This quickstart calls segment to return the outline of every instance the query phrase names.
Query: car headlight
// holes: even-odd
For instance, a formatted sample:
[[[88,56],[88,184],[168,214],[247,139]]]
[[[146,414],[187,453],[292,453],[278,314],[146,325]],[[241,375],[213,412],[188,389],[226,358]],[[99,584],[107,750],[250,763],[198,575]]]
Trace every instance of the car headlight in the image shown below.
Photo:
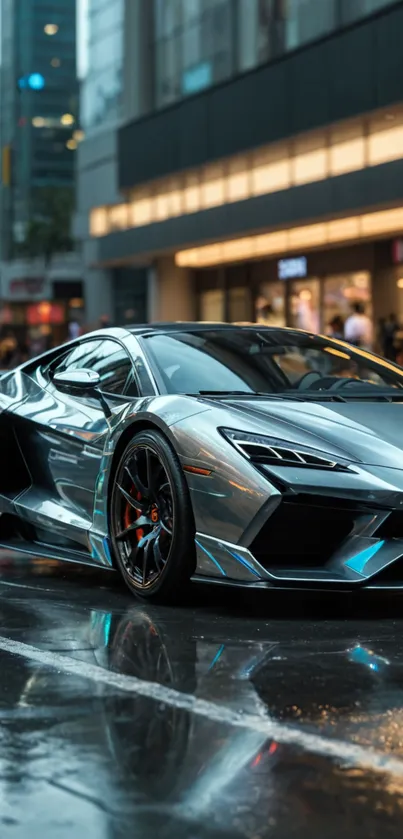
[[[350,460],[341,458],[334,459],[329,455],[303,445],[292,443],[276,438],[229,429],[220,429],[221,434],[236,448],[245,456],[256,465],[295,466],[305,468],[338,471],[349,471]]]

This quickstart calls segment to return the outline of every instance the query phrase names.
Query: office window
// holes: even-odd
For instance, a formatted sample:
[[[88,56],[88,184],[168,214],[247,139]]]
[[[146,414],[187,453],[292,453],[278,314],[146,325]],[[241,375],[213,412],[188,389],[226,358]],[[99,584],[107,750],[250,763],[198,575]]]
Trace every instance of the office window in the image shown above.
[[[124,16],[124,0],[93,0],[89,5],[88,24],[89,39],[88,44],[88,72],[83,82],[81,102],[83,128],[87,131],[98,126],[116,122],[120,115],[120,105],[123,82],[123,38]]]
[[[320,37],[335,29],[337,24],[336,15],[337,8],[335,0],[289,0],[285,5],[284,38],[285,50],[291,50]]]
[[[343,24],[347,24],[356,20],[362,17],[364,17],[392,4],[395,0],[341,0],[341,16]]]
[[[156,107],[162,107],[179,98],[202,90],[229,77],[234,70],[233,16],[234,4],[229,0],[155,0],[155,27],[154,31],[156,78]]]

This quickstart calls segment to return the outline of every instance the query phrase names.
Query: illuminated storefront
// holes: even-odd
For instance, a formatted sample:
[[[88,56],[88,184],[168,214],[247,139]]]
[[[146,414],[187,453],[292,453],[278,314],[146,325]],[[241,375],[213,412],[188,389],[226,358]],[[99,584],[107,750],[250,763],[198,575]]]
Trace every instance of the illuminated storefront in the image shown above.
[[[288,326],[315,331],[326,331],[335,316],[340,316],[344,321],[349,315],[353,304],[359,302],[363,304],[367,314],[373,318],[373,296],[372,289],[376,260],[375,247],[373,243],[365,245],[322,252],[313,252],[282,259],[249,262],[242,264],[195,271],[195,284],[197,300],[197,315],[201,320],[254,321],[271,325]],[[383,261],[387,265],[387,256]]]

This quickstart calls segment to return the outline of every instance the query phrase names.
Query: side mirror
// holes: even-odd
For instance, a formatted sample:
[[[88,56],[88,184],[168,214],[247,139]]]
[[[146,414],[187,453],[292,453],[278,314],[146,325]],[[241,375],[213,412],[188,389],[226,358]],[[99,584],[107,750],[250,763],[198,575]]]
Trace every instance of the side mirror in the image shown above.
[[[53,376],[53,383],[55,387],[61,391],[75,395],[95,395],[94,392],[100,385],[100,375],[96,372],[85,368],[57,373]]]
[[[97,372],[84,368],[75,370],[56,373],[52,380],[55,387],[62,392],[78,397],[88,396],[97,399],[100,403],[107,419],[112,416],[112,412],[105,398],[99,389],[101,381],[100,376]]]

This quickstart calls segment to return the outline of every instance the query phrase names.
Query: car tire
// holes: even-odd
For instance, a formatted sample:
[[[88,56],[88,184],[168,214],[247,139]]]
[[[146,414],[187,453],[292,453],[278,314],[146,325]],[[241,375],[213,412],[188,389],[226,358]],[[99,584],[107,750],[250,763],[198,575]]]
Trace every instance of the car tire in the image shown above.
[[[116,471],[112,488],[110,508],[110,530],[112,547],[116,563],[129,589],[141,599],[163,603],[178,602],[183,598],[196,565],[194,517],[187,484],[178,457],[163,434],[156,430],[144,430],[135,435],[123,452]]]

